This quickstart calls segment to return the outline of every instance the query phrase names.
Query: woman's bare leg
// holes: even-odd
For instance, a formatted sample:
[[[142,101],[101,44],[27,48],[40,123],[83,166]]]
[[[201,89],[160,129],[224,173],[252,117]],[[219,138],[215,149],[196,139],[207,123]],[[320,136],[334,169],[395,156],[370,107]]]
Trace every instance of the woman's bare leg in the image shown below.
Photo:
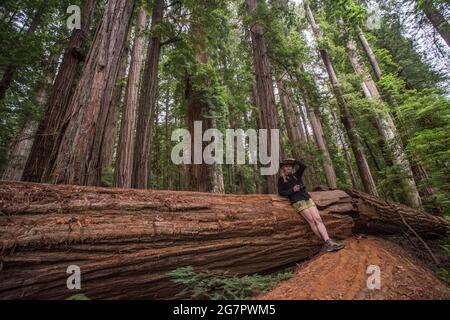
[[[324,241],[328,241],[330,238],[328,234],[327,230],[324,224],[317,208],[318,207],[312,207],[307,209],[312,217],[317,229],[321,236],[321,237]]]
[[[322,239],[322,237],[314,221],[314,219],[312,215],[309,211],[310,210],[306,209],[300,212],[300,213],[308,223],[310,226],[310,227],[316,236]]]

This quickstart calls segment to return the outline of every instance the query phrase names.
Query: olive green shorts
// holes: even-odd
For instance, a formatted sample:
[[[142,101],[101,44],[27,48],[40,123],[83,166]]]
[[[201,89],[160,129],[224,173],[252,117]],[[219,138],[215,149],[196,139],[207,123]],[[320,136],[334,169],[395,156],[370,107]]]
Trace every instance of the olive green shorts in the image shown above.
[[[317,206],[316,205],[312,199],[307,200],[299,201],[293,204],[294,209],[298,212],[300,212],[306,209],[313,207]]]

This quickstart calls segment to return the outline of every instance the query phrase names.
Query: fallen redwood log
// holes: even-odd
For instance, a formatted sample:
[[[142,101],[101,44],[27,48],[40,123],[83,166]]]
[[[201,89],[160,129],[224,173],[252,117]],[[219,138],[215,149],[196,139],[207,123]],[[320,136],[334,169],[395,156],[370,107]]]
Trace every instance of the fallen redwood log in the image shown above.
[[[78,265],[81,269],[81,292],[94,299],[171,298],[181,289],[171,281],[167,273],[179,267],[192,266],[197,269],[226,270],[239,274],[248,274],[272,270],[306,258],[319,252],[321,245],[303,220],[284,199],[274,195],[223,195],[187,192],[131,190],[8,182],[0,182],[0,250],[1,254],[0,299],[34,298],[47,299],[63,299],[75,294],[66,287],[68,265]],[[331,235],[337,238],[348,238],[355,232],[378,233],[402,233],[405,229],[405,222],[423,237],[442,237],[448,235],[450,228],[447,220],[354,191],[335,190],[312,193]]]

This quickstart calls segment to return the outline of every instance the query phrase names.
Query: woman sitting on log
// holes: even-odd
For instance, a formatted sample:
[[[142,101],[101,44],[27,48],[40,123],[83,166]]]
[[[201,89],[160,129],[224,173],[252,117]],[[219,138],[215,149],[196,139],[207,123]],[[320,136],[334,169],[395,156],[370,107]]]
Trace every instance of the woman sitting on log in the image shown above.
[[[302,179],[306,166],[300,161],[292,159],[288,159],[280,162],[280,167],[281,173],[278,182],[278,191],[281,196],[288,198],[296,211],[300,213],[310,226],[312,230],[317,236],[325,241],[324,250],[329,252],[336,251],[343,249],[344,245],[337,242],[330,238],[321,218],[318,210],[313,200],[307,191]],[[299,166],[298,170],[294,172],[293,170],[295,165]]]

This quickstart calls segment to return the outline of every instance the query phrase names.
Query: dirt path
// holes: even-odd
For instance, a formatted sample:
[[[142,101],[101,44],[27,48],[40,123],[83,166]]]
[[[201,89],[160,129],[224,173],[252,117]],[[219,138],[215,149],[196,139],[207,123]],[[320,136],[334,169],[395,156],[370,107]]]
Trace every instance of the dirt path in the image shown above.
[[[450,292],[447,286],[428,269],[397,245],[391,242],[372,237],[359,240],[353,239],[345,240],[346,248],[336,253],[322,254],[301,265],[292,278],[281,283],[272,291],[258,296],[257,299],[293,300],[316,299],[450,299]],[[366,273],[369,265],[376,265],[380,267],[381,275],[381,290],[367,290],[367,278],[371,275]]]

